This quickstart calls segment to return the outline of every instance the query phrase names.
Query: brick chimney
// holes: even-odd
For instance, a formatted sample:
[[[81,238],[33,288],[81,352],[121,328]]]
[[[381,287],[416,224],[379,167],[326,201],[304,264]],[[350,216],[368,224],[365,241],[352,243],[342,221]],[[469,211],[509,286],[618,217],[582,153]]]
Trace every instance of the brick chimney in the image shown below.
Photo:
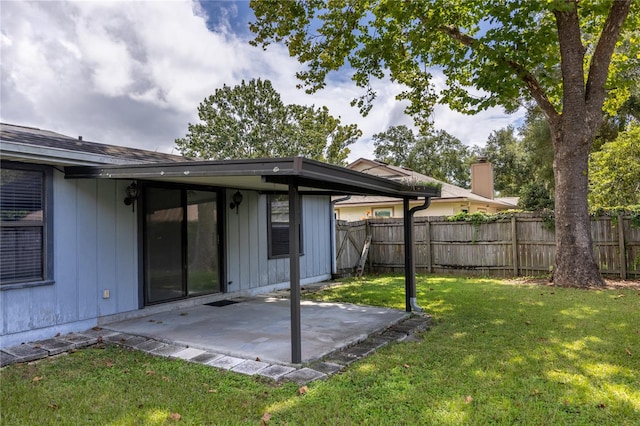
[[[477,162],[471,165],[471,192],[478,195],[491,199],[494,199],[494,184],[493,165],[488,161],[486,157],[480,157]]]

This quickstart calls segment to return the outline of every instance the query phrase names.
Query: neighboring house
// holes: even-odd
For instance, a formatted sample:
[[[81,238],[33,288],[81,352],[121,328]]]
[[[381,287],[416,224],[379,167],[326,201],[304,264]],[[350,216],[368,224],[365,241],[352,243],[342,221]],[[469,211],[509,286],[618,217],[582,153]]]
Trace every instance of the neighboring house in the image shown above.
[[[89,142],[34,128],[0,124],[1,179],[0,184],[0,348],[52,337],[58,333],[79,331],[113,321],[191,305],[289,287],[298,292],[300,285],[331,279],[335,253],[331,196],[341,194],[374,194],[398,197],[436,196],[435,190],[412,191],[393,181],[298,157],[277,159],[213,161],[196,161],[179,156]]]
[[[472,189],[470,190],[446,183],[403,167],[393,166],[381,161],[360,158],[346,167],[366,174],[378,176],[397,181],[416,182],[430,182],[442,184],[441,196],[432,198],[430,206],[426,210],[418,211],[415,216],[440,216],[453,215],[463,211],[468,213],[479,212],[493,213],[504,210],[517,208],[518,197],[494,198],[493,179],[493,167],[490,162],[481,161],[472,165]],[[334,212],[338,220],[355,221],[370,218],[403,217],[403,200],[382,196],[353,196],[347,200],[335,202]],[[423,204],[423,200],[411,200],[411,207]]]

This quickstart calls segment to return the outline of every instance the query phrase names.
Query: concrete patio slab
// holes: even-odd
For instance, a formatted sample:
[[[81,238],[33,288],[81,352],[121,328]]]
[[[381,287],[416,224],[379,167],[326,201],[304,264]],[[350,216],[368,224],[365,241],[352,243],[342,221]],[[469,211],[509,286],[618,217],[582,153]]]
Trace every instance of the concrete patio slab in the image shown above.
[[[291,362],[290,313],[289,300],[275,297],[254,297],[245,299],[239,303],[222,306],[201,305],[103,325],[105,330],[150,338],[164,342],[245,359],[287,364]],[[385,308],[339,303],[329,303],[301,301],[302,352],[302,363],[318,360],[331,353],[362,341],[369,335],[379,331],[406,318],[406,312]],[[104,339],[119,341],[118,333]]]

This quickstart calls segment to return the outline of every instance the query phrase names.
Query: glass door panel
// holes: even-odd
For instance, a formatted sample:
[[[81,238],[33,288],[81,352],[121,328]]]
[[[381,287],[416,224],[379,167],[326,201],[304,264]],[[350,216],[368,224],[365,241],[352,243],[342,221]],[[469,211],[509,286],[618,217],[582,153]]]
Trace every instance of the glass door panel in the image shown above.
[[[178,299],[186,296],[186,289],[184,283],[183,227],[184,219],[184,211],[182,197],[182,189],[156,188],[146,188],[145,195],[145,287],[146,303],[149,304]]]
[[[187,190],[187,287],[189,296],[195,296],[220,291],[219,274],[218,232],[217,217],[217,201],[216,192],[207,191]]]

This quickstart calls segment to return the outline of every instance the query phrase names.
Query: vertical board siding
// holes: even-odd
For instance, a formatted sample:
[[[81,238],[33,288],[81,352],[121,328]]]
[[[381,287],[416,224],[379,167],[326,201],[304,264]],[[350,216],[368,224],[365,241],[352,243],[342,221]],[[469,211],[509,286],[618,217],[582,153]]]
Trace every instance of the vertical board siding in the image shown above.
[[[240,251],[241,244],[240,243],[240,212],[244,209],[239,209],[237,214],[228,209],[228,203],[221,207],[226,210],[226,219],[225,242],[227,253],[227,263],[226,267],[227,273],[227,291],[230,292],[240,291],[240,262],[241,258]],[[244,191],[243,196],[247,199],[242,201],[248,203],[248,198],[254,194],[248,191]],[[236,191],[226,190],[226,200],[231,200],[232,194]]]
[[[138,281],[138,257],[137,218],[139,207],[137,205],[134,213],[132,206],[126,206],[123,201],[126,195],[126,187],[131,183],[116,181],[116,193],[114,202],[115,216],[115,254],[110,258],[116,258],[114,267],[116,279],[113,287],[116,291],[115,296],[116,312],[124,312],[138,309],[141,287]]]
[[[96,319],[101,316],[125,312],[138,309],[140,286],[138,279],[138,236],[137,218],[140,213],[138,205],[135,212],[123,202],[128,181],[100,180],[65,180],[62,172],[53,171],[53,234],[54,284],[37,287],[9,289],[0,293],[0,334],[17,336],[37,329]],[[243,191],[244,200],[237,213],[227,210],[227,224],[223,239],[226,245],[228,280],[233,282],[228,289],[230,293],[288,282],[289,276],[289,258],[268,259],[266,196],[253,191]],[[329,196],[302,196],[303,212],[304,254],[301,264],[301,279],[331,275],[330,227],[332,215]],[[109,290],[110,298],[102,298],[104,290]],[[227,200],[236,191],[229,190]],[[221,203],[218,208],[230,208]]]
[[[247,237],[246,242],[249,246],[248,254],[251,259],[260,259],[261,255],[261,248],[258,243],[259,216],[259,208],[258,208],[260,197],[251,197],[248,212],[249,216],[248,218]],[[252,288],[260,286],[260,270],[258,266],[257,268],[250,268],[249,273],[248,280]]]
[[[518,214],[512,219],[501,219],[494,222],[475,224],[467,222],[448,222],[445,217],[416,217],[414,222],[416,265],[419,272],[451,272],[500,276],[531,276],[549,273],[552,269],[555,257],[555,233],[546,227],[543,219],[532,214]],[[369,253],[369,263],[372,267],[371,272],[399,271],[404,269],[404,248],[403,223],[401,219],[371,219],[364,221],[350,222],[338,221],[336,225],[336,246],[338,273],[352,273],[358,262],[363,244],[367,234],[371,235],[372,243]],[[591,221],[594,254],[603,275],[610,277],[626,277],[630,279],[640,279],[640,229],[631,226],[630,218],[599,217]],[[621,246],[626,251],[621,256]]]
[[[234,283],[228,287],[229,293],[255,289],[287,282],[289,278],[289,257],[272,259],[268,259],[267,214],[267,196],[254,191],[242,191],[244,198],[237,215],[229,209],[227,222],[226,243],[228,252],[227,261],[228,280]],[[303,256],[301,258],[301,279],[331,274],[330,229],[330,198],[325,196],[306,196],[302,197]],[[228,200],[236,190],[227,190]]]
[[[15,333],[31,329],[32,307],[32,300],[37,300],[39,294],[45,294],[42,291],[38,292],[42,288],[37,288],[35,293],[30,289],[25,289],[8,291],[4,291],[4,297],[2,309],[2,313],[5,318],[5,328],[3,334]]]
[[[95,253],[95,246],[89,249],[79,246],[78,241],[83,238],[78,229],[79,206],[87,201],[78,195],[78,181],[71,181],[65,180],[62,173],[55,170],[54,175],[53,195],[54,225],[53,233],[54,245],[54,273],[57,313],[57,318],[52,320],[51,325],[76,321],[80,319],[79,310],[78,288],[82,283],[78,274],[78,268],[82,262],[83,257],[90,254],[92,249]],[[40,305],[46,303],[42,299],[45,294],[38,294],[31,302],[32,309],[39,309]],[[91,203],[95,204],[95,192],[93,192]]]
[[[2,317],[1,335],[15,335],[49,327],[96,319],[102,315],[136,309],[138,288],[136,234],[137,230],[136,215],[131,212],[131,207],[123,205],[124,189],[128,183],[104,180],[65,180],[62,172],[55,170],[53,174],[53,274],[54,284],[36,287],[3,290],[0,309]],[[108,288],[112,294],[108,300],[101,298],[103,288]]]
[[[77,180],[77,205],[83,206],[84,214],[78,215],[78,208],[74,209],[73,213],[76,217],[77,231],[74,237],[78,253],[83,253],[81,261],[77,263],[78,286],[77,293],[79,315],[78,319],[87,319],[96,317],[98,312],[96,291],[98,278],[96,273],[98,261],[97,245],[97,205],[95,197],[97,186],[97,180]]]
[[[98,198],[97,214],[98,212],[97,229],[98,238],[97,251],[99,261],[97,269],[98,283],[98,293],[102,293],[105,290],[109,290],[111,295],[109,299],[98,298],[99,315],[102,316],[116,313],[116,293],[113,287],[116,282],[115,262],[105,260],[110,259],[114,259],[116,255],[116,243],[115,232],[116,228],[115,207],[115,196],[116,194],[114,182],[109,180],[98,180],[98,186],[97,190]],[[79,252],[80,260],[83,254]]]
[[[236,215],[242,225],[239,228],[238,236],[239,240],[239,247],[241,252],[242,260],[239,266],[239,279],[240,285],[250,288],[254,287],[252,280],[252,276],[256,275],[257,270],[255,266],[255,253],[251,253],[256,245],[250,240],[256,236],[250,232],[252,217],[255,212],[253,209],[255,206],[257,193],[251,191],[251,195],[238,206],[237,215],[234,211],[229,210],[230,215]]]
[[[262,196],[257,199],[257,214],[254,219],[256,224],[257,245],[259,256],[259,262],[258,273],[259,279],[258,286],[267,286],[270,282],[268,259],[268,241],[266,227],[267,219],[266,221],[267,213],[266,196]]]

